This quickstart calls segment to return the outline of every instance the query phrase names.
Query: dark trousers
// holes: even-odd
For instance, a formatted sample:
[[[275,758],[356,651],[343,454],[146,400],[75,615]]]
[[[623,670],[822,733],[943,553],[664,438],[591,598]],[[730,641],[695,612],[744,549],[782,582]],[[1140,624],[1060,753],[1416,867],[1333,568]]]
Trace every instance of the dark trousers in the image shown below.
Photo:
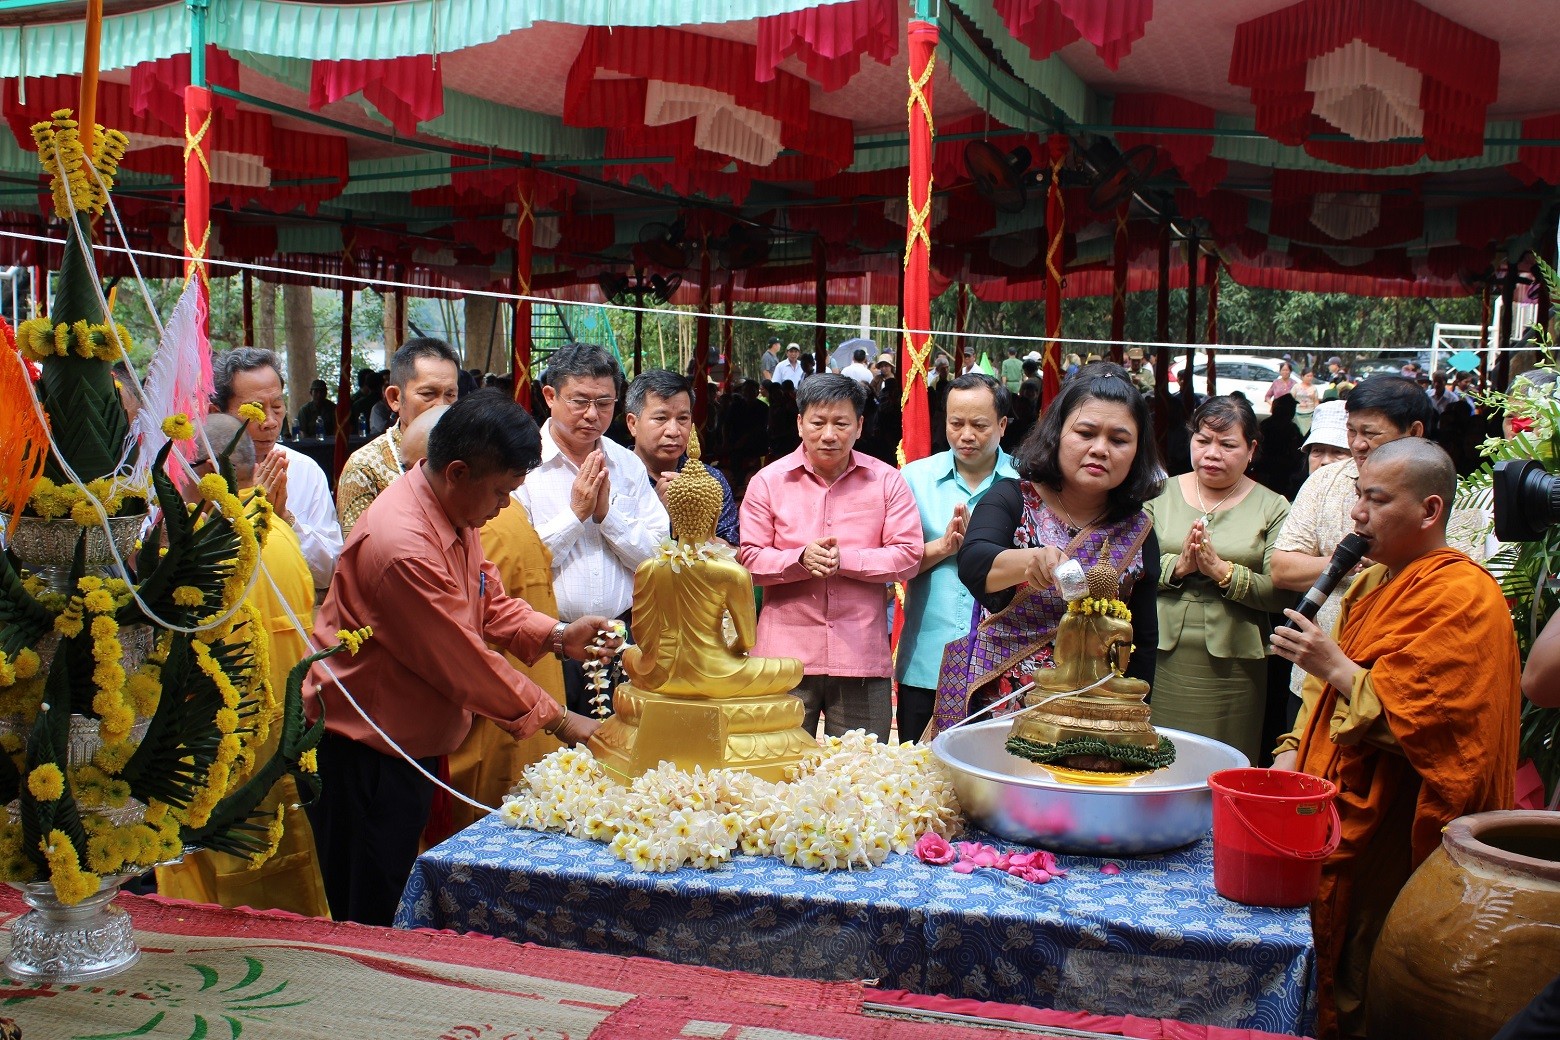
[[[1494,1040],[1551,1040],[1560,1036],[1560,977],[1557,977],[1535,996],[1532,1001],[1497,1033]]]
[[[900,742],[919,741],[934,713],[936,690],[910,685],[901,682],[897,686],[897,701],[896,710],[897,738]]]
[[[593,692],[587,688],[582,663],[571,658],[565,658],[562,663],[566,706],[569,711],[588,717],[594,717],[594,710],[589,702]],[[632,620],[632,608],[617,617],[630,629],[625,641],[632,642],[631,624]]]
[[[427,822],[435,787],[404,760],[334,733],[325,734],[317,754],[322,793],[306,810],[312,826],[328,904],[334,919],[389,927],[419,850],[419,839]],[[418,759],[431,774],[437,769],[437,758]]]

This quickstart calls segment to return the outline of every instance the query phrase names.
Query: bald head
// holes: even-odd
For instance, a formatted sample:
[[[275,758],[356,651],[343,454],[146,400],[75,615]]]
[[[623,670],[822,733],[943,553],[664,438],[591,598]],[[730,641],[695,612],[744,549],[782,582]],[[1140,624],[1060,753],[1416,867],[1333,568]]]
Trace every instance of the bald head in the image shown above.
[[[450,405],[436,405],[421,412],[403,432],[401,451],[404,466],[409,469],[427,456],[429,435],[442,416],[449,411]]]
[[[1378,479],[1388,479],[1415,498],[1424,501],[1433,496],[1439,498],[1442,504],[1439,524],[1443,532],[1457,489],[1457,476],[1455,465],[1447,452],[1434,442],[1415,437],[1385,443],[1374,449],[1362,469],[1361,486],[1365,485],[1364,470]]]

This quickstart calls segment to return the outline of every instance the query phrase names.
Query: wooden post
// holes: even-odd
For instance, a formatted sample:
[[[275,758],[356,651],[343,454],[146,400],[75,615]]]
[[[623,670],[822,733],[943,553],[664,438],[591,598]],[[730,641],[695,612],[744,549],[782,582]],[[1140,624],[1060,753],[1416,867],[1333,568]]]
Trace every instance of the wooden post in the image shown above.
[[[350,282],[342,282],[342,318],[336,412],[332,484],[340,477],[350,454],[350,437],[352,432],[350,420],[353,361],[352,317],[354,290]]]
[[[251,271],[245,269],[241,275],[241,315],[243,343],[248,346],[254,346],[256,342],[254,299]]]
[[[1497,340],[1496,371],[1494,375],[1494,387],[1504,393],[1510,386],[1512,322],[1516,287],[1518,282],[1520,258],[1508,262],[1506,275],[1502,291],[1502,303]]]
[[[827,333],[824,324],[827,320],[827,274],[825,246],[821,236],[815,236],[812,243],[813,260],[815,269],[815,322],[814,337],[815,373],[826,373],[828,358]]]
[[[1186,328],[1185,342],[1187,346],[1185,361],[1185,369],[1190,382],[1195,366],[1195,353],[1192,346],[1198,341],[1198,274],[1200,257],[1198,239],[1195,234],[1187,239],[1187,267]]]
[[[1205,281],[1207,285],[1207,309],[1204,341],[1207,346],[1206,352],[1207,364],[1207,396],[1216,396],[1216,356],[1215,345],[1219,342],[1218,327],[1218,276],[1219,262],[1217,257],[1211,253],[1205,259]]]
[[[1110,338],[1113,342],[1110,347],[1110,360],[1117,364],[1124,364],[1125,313],[1128,264],[1127,251],[1128,247],[1127,222],[1130,205],[1130,200],[1117,205],[1113,246],[1112,291]]]

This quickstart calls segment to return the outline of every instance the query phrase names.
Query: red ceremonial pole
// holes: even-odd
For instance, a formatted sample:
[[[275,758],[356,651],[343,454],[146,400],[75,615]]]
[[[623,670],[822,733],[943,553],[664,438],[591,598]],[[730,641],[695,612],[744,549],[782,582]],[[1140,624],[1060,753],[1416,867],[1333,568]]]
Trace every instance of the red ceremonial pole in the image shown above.
[[[898,453],[901,464],[927,456],[931,449],[930,413],[926,382],[932,348],[929,282],[933,141],[933,76],[939,29],[929,22],[913,20],[908,27],[909,55],[909,173],[903,284],[902,353],[902,438]]]
[[[522,167],[517,176],[517,219],[512,286],[517,296],[530,297],[534,252],[535,224],[534,213],[535,169]],[[512,367],[514,400],[529,408],[531,398],[530,376],[532,357],[532,331],[533,303],[528,299],[516,299],[514,308],[512,337]],[[402,312],[398,310],[398,320]]]
[[[212,117],[213,95],[207,88],[190,85],[184,90],[185,125],[184,170],[184,247],[186,279],[198,276],[205,291],[209,294],[209,278],[206,265],[210,235],[210,194],[213,121]]]
[[[1109,337],[1113,342],[1110,347],[1110,360],[1117,364],[1124,363],[1125,314],[1128,256],[1127,220],[1131,202],[1123,202],[1117,207],[1113,251],[1111,324]]]
[[[1061,335],[1061,300],[1065,209],[1059,185],[1061,167],[1070,146],[1070,140],[1064,135],[1051,135],[1047,142],[1050,166],[1050,175],[1047,196],[1045,225],[1047,233],[1045,256],[1045,283],[1044,287],[1046,343],[1042,363],[1042,405],[1048,404],[1060,390],[1062,355],[1061,343],[1055,338]]]

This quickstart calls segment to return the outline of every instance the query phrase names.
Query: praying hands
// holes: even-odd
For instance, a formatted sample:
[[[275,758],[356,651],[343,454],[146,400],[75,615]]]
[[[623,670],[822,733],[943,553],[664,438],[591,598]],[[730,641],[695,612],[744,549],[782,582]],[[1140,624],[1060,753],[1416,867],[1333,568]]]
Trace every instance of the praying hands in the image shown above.
[[[838,573],[840,565],[840,555],[837,538],[831,536],[808,544],[804,549],[801,556],[801,564],[816,577],[823,578],[831,577]]]

